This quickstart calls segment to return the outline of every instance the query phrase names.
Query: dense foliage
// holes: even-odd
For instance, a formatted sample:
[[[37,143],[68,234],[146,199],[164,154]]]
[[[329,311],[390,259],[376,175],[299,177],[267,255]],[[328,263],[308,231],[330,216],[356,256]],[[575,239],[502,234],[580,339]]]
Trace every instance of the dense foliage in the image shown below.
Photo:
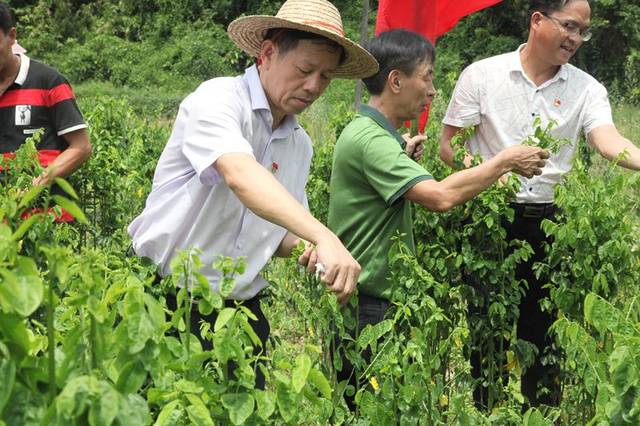
[[[640,280],[639,211],[640,177],[596,160],[585,145],[574,169],[556,193],[563,214],[558,224],[545,223],[546,232],[555,237],[546,258],[535,268],[552,289],[545,306],[559,313],[553,330],[564,357],[548,360],[562,365],[563,402],[559,408],[529,409],[523,405],[518,376],[531,360],[532,348],[514,336],[515,306],[525,288],[512,277],[516,265],[531,254],[526,243],[508,248],[500,222],[515,184],[491,188],[476,199],[445,214],[415,208],[418,257],[399,244],[389,256],[396,284],[389,318],[350,340],[344,331],[354,320],[314,278],[302,272],[290,260],[273,262],[266,274],[272,285],[263,306],[273,328],[265,359],[266,390],[256,390],[252,348],[258,341],[248,325],[249,311],[226,307],[199,277],[197,252],[185,252],[174,264],[174,275],[157,284],[153,267],[126,254],[130,243],[124,228],[143,207],[157,160],[171,129],[167,119],[184,93],[209,76],[238,71],[248,60],[224,37],[224,25],[240,13],[273,12],[278,5],[265,1],[110,1],[27,0],[9,2],[20,9],[20,40],[33,54],[59,66],[77,85],[81,106],[89,124],[94,151],[91,160],[70,179],[65,199],[28,189],[35,166],[30,145],[7,170],[0,195],[0,381],[0,424],[130,425],[291,424],[637,424],[640,416],[640,306],[636,297]],[[452,172],[437,157],[439,122],[460,69],[474,59],[516,47],[524,36],[523,0],[515,0],[467,18],[439,43],[437,86],[440,92],[433,106],[424,165],[439,179]],[[638,101],[638,8],[628,1],[594,1],[596,35],[576,60],[608,83],[621,98]],[[325,221],[334,139],[352,116],[353,82],[337,81],[300,119],[316,144],[308,190],[311,210]],[[492,395],[490,412],[479,412],[472,404],[468,354],[473,347],[492,354],[484,379]],[[187,308],[192,302],[203,312],[219,311],[217,323],[202,327],[201,334],[214,342],[214,350],[204,352],[195,337],[186,332]],[[359,386],[353,390],[336,381],[339,360],[330,358],[331,351],[344,351],[356,367]],[[24,213],[56,201],[79,218],[73,226],[60,225],[41,212],[27,218]],[[622,106],[616,117],[634,141],[640,140],[636,107]],[[189,283],[192,297],[179,293],[180,308],[173,313],[163,299],[179,280]],[[352,36],[359,20],[359,2],[338,1]],[[215,266],[225,273],[225,292],[243,263],[221,258]],[[486,300],[474,291],[463,270],[492,284]],[[489,300],[489,316],[468,316],[472,305]],[[350,414],[342,398],[345,392],[356,395],[357,411]],[[367,347],[375,354],[369,364],[359,354]],[[481,330],[482,339],[471,340],[471,329]],[[335,334],[344,337],[343,347],[335,347]]]
[[[57,66],[76,83],[88,80],[108,81],[118,86],[179,88],[186,91],[208,77],[225,74],[231,70],[240,71],[250,59],[231,46],[224,33],[227,24],[234,18],[243,14],[270,14],[276,11],[281,2],[262,0],[220,0],[216,1],[192,0],[167,1],[163,0],[14,0],[8,2],[18,10],[20,41],[33,55]],[[603,82],[616,97],[640,103],[640,30],[637,25],[640,15],[640,8],[636,3],[622,0],[591,0],[594,38],[582,47],[574,62]],[[479,58],[514,49],[525,40],[528,28],[527,16],[528,0],[506,0],[495,6],[463,19],[454,30],[439,40],[439,54],[444,58],[442,71],[458,73],[462,67]],[[335,0],[334,4],[341,10],[348,35],[356,39],[362,14],[362,1]],[[374,23],[377,1],[371,0],[370,22]]]

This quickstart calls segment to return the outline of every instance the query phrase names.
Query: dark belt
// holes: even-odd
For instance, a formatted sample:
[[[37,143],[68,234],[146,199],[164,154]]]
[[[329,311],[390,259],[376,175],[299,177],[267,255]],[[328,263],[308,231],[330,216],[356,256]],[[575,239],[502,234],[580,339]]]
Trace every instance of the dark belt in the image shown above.
[[[531,218],[547,218],[551,217],[556,213],[557,209],[556,205],[553,203],[510,203],[510,207],[514,209],[515,215],[516,217]]]

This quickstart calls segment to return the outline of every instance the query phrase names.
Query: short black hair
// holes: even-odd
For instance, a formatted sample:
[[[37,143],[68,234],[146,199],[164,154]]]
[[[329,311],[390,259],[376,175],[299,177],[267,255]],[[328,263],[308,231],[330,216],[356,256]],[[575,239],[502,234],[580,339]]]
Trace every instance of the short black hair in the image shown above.
[[[336,42],[319,34],[299,30],[284,28],[272,28],[267,31],[263,40],[271,40],[278,48],[280,54],[285,55],[289,52],[297,47],[300,40],[308,40],[324,44],[340,52],[340,57],[339,64],[343,64],[346,59],[346,53],[344,48]]]
[[[4,3],[0,3],[0,29],[6,34],[8,34],[11,28],[15,27],[15,20],[13,15],[7,4]]]
[[[535,12],[540,12],[547,15],[561,10],[565,8],[569,3],[576,1],[585,1],[589,2],[589,0],[531,0],[529,8],[529,17]]]
[[[402,71],[405,75],[412,75],[416,69],[418,65],[426,61],[433,64],[435,60],[435,49],[432,43],[422,35],[411,31],[400,29],[395,29],[380,34],[367,42],[364,46],[379,63],[379,72],[362,80],[371,95],[380,95],[384,90],[389,73],[395,69]]]

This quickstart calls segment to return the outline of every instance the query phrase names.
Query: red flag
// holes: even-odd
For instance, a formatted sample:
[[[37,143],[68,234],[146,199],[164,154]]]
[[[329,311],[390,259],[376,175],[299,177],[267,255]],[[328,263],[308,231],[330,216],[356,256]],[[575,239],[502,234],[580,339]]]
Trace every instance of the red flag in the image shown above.
[[[376,27],[376,35],[382,32],[393,29],[405,29],[420,33],[435,44],[437,38],[452,29],[461,18],[477,11],[498,4],[501,0],[380,0],[378,9]],[[420,115],[419,126],[420,133],[424,131],[428,115],[428,109]]]

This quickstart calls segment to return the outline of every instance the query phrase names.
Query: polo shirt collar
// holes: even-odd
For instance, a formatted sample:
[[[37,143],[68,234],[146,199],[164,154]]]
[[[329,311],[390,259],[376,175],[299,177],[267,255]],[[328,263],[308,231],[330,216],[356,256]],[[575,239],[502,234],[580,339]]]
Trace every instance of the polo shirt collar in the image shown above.
[[[529,80],[525,73],[523,68],[520,57],[520,51],[527,45],[524,43],[519,46],[515,51],[511,53],[510,57],[508,60],[509,67],[509,71],[514,72],[520,72],[522,76]],[[549,80],[541,86],[546,86],[551,84],[559,80],[567,80],[568,76],[568,65],[563,63],[560,67],[557,73]]]
[[[368,105],[361,105],[359,109],[359,114],[367,117],[371,119],[375,122],[380,126],[389,132],[398,142],[403,149],[404,149],[406,145],[406,141],[404,139],[390,121],[380,112],[375,108]]]
[[[269,126],[270,128],[272,126],[273,118],[267,98],[262,85],[256,65],[253,65],[245,70],[244,79],[249,89],[249,92],[252,110],[255,111],[261,112],[263,117]],[[283,135],[287,135],[300,127],[294,115],[288,114],[277,129],[278,133]]]
[[[14,83],[21,86],[25,83],[28,73],[30,65],[30,58],[23,54],[17,54],[21,58],[19,71],[14,81]]]

